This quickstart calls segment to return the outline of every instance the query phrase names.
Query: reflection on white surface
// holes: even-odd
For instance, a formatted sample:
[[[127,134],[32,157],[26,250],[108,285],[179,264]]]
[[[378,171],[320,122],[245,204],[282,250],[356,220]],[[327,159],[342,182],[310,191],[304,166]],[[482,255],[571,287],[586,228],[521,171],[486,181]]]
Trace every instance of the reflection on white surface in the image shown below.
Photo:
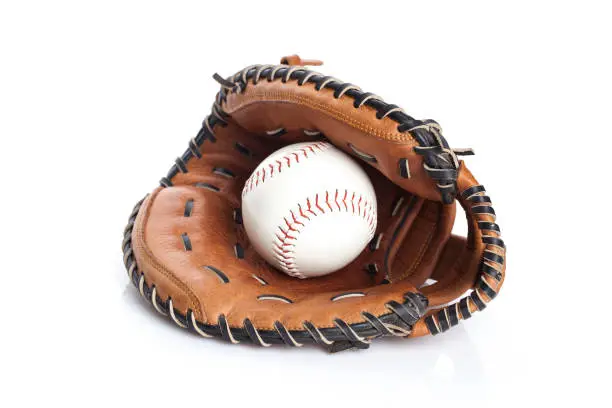
[[[371,376],[383,375],[388,385],[399,387],[398,392],[409,384],[427,388],[431,384],[437,395],[466,393],[476,389],[469,384],[477,385],[480,393],[485,392],[479,388],[486,382],[483,367],[478,350],[462,324],[441,335],[411,339],[395,338],[385,338],[374,341],[369,350],[351,350],[331,355],[317,345],[307,345],[301,348],[294,348],[280,345],[264,348],[248,344],[232,345],[219,339],[203,339],[188,331],[180,329],[167,318],[156,312],[130,283],[124,287],[123,298],[127,313],[132,314],[132,319],[147,320],[146,325],[159,336],[151,339],[151,348],[166,347],[171,339],[183,353],[192,354],[191,358],[196,360],[207,356],[208,367],[216,366],[210,356],[223,355],[222,366],[226,368],[234,367],[241,370],[254,370],[260,367],[265,375],[259,378],[276,378],[280,375],[272,367],[291,367],[307,377],[308,373],[323,383],[328,380],[339,387],[346,383],[352,387],[362,382],[366,384]]]
[[[448,355],[444,354],[440,354],[434,366],[431,371],[431,374],[436,377],[446,380],[452,379],[455,375],[455,366],[453,361]]]

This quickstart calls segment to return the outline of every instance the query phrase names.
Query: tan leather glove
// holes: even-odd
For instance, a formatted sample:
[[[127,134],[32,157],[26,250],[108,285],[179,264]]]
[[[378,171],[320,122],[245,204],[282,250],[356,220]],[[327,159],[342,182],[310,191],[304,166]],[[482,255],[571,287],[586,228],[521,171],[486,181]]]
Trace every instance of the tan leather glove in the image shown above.
[[[221,85],[210,113],[182,156],[178,157],[160,186],[138,203],[130,216],[122,247],[129,278],[160,313],[168,315],[176,324],[206,337],[220,337],[233,343],[250,342],[263,346],[278,343],[296,346],[314,342],[336,351],[352,347],[367,348],[372,339],[383,336],[413,337],[443,332],[482,309],[497,295],[505,276],[505,249],[489,198],[458,156],[472,151],[450,149],[437,122],[415,120],[397,107],[358,87],[304,68],[303,63],[320,63],[293,56],[282,59],[284,65],[254,65],[226,79],[214,76]],[[360,160],[372,181],[378,198],[378,225],[373,241],[354,262],[336,273],[318,278],[302,280],[289,277],[266,264],[250,245],[242,224],[240,195],[246,179],[261,160],[286,144],[325,139]],[[455,199],[467,213],[469,232],[467,239],[450,234],[455,218]],[[430,279],[436,283],[423,286]]]

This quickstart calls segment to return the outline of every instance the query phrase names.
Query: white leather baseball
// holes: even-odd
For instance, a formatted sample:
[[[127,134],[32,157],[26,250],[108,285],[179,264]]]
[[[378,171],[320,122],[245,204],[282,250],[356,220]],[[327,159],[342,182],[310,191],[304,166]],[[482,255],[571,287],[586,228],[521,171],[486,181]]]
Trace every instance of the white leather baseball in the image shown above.
[[[268,262],[280,270],[294,277],[305,278],[328,274],[344,267],[358,256],[372,238],[376,229],[377,215],[376,197],[372,184],[364,170],[348,155],[326,142],[314,142],[289,145],[275,152],[262,161],[246,182],[242,194],[242,208],[243,222],[250,241],[258,253]]]

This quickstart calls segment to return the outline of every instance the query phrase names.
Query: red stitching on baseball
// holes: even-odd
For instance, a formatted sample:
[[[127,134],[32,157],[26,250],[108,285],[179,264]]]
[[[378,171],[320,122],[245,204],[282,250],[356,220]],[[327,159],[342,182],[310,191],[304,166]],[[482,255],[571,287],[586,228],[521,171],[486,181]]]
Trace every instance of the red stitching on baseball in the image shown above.
[[[325,210],[321,207],[320,206],[318,200],[319,202],[319,194],[316,194],[315,199],[315,206],[324,214],[325,214]]]
[[[281,245],[281,244],[275,242],[275,252],[286,253],[290,252],[290,250],[284,249]]]
[[[273,241],[273,251],[280,267],[283,271],[292,276],[304,278],[295,263],[295,248],[297,239],[301,231],[311,219],[304,211],[304,207],[306,212],[316,216],[326,214],[326,210],[319,205],[318,200],[320,194],[315,194],[315,207],[312,206],[310,198],[306,198],[304,206],[300,203],[297,204],[297,211],[290,210],[291,217],[284,217],[283,219],[286,225],[286,232],[282,225],[277,227],[284,235],[275,234],[277,241]],[[350,213],[366,220],[368,226],[369,240],[374,236],[375,230],[375,222],[374,209],[371,202],[353,192],[350,200],[351,206],[346,202],[349,196],[349,191],[345,189],[343,196],[340,199],[340,190],[333,192],[333,203],[329,202],[330,191],[325,191],[326,199],[329,208],[331,209],[334,202],[339,211],[343,213],[343,208],[340,204],[341,201],[344,205],[344,212]],[[290,236],[289,231],[295,233]]]
[[[317,216],[317,214],[312,210],[310,200],[311,199],[307,198],[307,211],[311,213],[312,215]]]
[[[299,225],[304,226],[304,224],[296,219],[296,217],[292,209],[291,212],[290,210],[294,223],[295,223]]]
[[[316,216],[327,213],[319,202],[319,194],[316,194],[312,202],[310,197],[306,198],[305,202],[297,204],[297,210],[290,210],[289,216],[283,218],[286,227],[278,226],[280,233],[274,233],[276,239],[273,243],[272,251],[281,269],[291,276],[303,277],[295,263],[295,245],[301,229],[305,227],[307,222],[312,220],[311,215]],[[326,150],[331,145],[325,142],[316,142],[288,152],[283,156],[275,160],[276,166],[272,163],[268,164],[268,168],[262,167],[252,174],[246,182],[243,191],[243,197],[268,179],[282,173],[284,167],[290,168],[292,162],[299,163],[300,151],[306,159],[312,157],[309,153],[315,155]],[[325,202],[330,212],[334,211],[333,206],[334,202],[339,212],[345,211],[361,217],[367,221],[370,238],[374,235],[375,227],[374,207],[361,196],[352,191],[350,202],[350,208],[347,202],[350,193],[346,189],[342,198],[339,189],[331,192],[333,202],[330,202],[330,192],[325,190]],[[362,200],[364,207],[362,211]]]
[[[326,191],[326,196],[325,201],[327,205],[331,212],[333,212],[333,208],[331,206],[329,202],[329,191]]]
[[[294,224],[289,222],[286,217],[285,219],[284,217],[284,220],[286,224],[290,231],[296,231],[300,232],[298,230],[294,228]]]
[[[283,243],[287,238],[294,239],[296,238],[290,235],[289,235],[288,231],[283,230],[283,229],[280,225],[278,228],[280,229],[283,234]],[[278,235],[277,236],[278,238]]]
[[[308,155],[308,150],[310,150],[315,156],[317,152],[315,148],[320,151],[324,151],[331,146],[329,144],[322,142],[316,142],[286,153],[286,154],[275,161],[277,165],[277,172],[280,174],[285,166],[290,169],[292,162],[299,163],[299,151],[303,152],[304,157],[307,158],[313,157]],[[273,164],[269,164],[268,168],[262,168],[253,173],[245,183],[245,187],[242,193],[243,197],[261,184],[268,178],[272,178],[275,174],[275,169]]]
[[[302,217],[308,219],[306,220],[310,221],[310,218],[306,216],[303,212],[303,210],[301,204],[298,204],[299,212]]]

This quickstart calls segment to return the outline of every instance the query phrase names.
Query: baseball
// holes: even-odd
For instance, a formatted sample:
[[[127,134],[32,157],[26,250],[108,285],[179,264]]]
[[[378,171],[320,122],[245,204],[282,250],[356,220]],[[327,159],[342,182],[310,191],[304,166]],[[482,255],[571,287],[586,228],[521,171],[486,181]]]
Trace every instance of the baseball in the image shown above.
[[[246,182],[242,192],[242,208],[243,222],[248,236],[256,251],[271,265],[293,277],[307,278],[325,275],[341,269],[355,259],[373,237],[377,221],[377,208],[374,188],[365,171],[348,155],[326,142],[307,142],[287,146],[273,153],[260,163]]]

